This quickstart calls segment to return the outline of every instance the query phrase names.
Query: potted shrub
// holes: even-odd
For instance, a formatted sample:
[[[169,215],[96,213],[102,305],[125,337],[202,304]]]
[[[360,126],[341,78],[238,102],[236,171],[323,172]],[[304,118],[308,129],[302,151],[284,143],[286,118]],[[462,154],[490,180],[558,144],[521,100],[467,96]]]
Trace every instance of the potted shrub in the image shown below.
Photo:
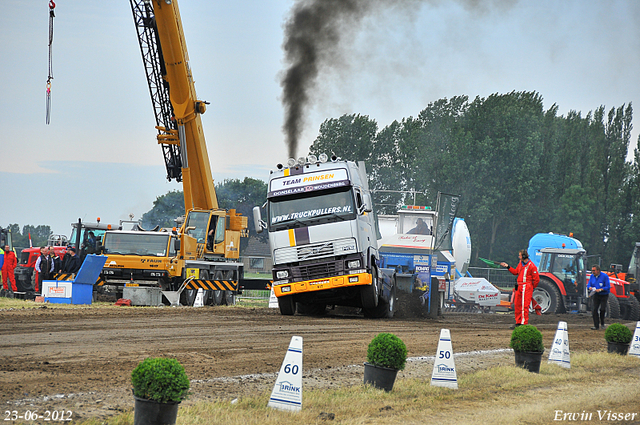
[[[183,366],[176,359],[162,358],[148,358],[138,364],[131,374],[131,379],[135,401],[134,420],[134,425],[175,424],[179,403],[187,397],[190,383]]]
[[[539,373],[541,360],[544,349],[541,332],[534,325],[521,325],[514,329],[511,336],[510,347],[514,350],[516,363],[516,366],[524,368],[532,372]]]
[[[388,392],[392,390],[398,371],[404,369],[406,363],[407,353],[407,348],[403,341],[398,337],[390,333],[381,333],[374,337],[368,347],[367,354],[367,362],[364,363],[365,368],[364,373],[364,384],[372,384],[375,388],[383,389]]]
[[[631,330],[625,326],[619,323],[614,323],[607,327],[605,334],[605,339],[608,344],[608,352],[613,353],[617,353],[622,355],[626,355],[629,349],[630,343],[633,337]]]

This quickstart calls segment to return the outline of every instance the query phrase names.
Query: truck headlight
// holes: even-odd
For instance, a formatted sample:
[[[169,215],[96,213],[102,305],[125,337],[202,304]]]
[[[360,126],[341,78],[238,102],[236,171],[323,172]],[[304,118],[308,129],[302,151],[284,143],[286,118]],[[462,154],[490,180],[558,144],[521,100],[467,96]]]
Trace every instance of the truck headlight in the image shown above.
[[[285,286],[281,288],[281,292],[283,293],[292,291],[291,290],[291,287],[289,286]]]
[[[348,261],[347,266],[349,269],[353,269],[361,267],[360,266],[360,260],[350,260],[352,261]]]
[[[289,275],[288,270],[281,270],[276,272],[276,275],[278,279],[283,279],[288,277]]]

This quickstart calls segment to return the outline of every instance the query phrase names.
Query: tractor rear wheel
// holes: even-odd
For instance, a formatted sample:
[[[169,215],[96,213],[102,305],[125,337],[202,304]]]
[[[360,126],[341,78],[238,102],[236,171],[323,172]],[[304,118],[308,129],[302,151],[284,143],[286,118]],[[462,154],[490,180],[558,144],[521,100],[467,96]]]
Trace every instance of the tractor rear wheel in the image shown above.
[[[616,319],[620,318],[620,306],[619,302],[617,298],[614,294],[610,293],[609,292],[608,300],[607,304],[606,317],[614,319]]]
[[[542,314],[549,313],[564,313],[564,306],[560,292],[554,283],[541,279],[537,287],[533,292],[532,297],[540,305]]]
[[[640,320],[640,302],[635,298],[636,297],[632,295],[625,299],[623,303],[622,300],[618,299],[620,306],[620,314],[623,319],[632,321],[636,321]]]

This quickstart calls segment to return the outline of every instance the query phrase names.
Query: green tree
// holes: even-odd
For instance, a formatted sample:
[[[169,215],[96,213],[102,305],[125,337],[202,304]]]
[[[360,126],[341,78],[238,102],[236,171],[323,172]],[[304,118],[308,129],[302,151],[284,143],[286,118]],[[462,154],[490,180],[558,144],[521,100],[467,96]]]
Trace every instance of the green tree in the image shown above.
[[[245,177],[244,180],[234,179],[224,180],[224,182],[216,185],[216,191],[220,208],[229,209],[236,209],[236,211],[244,216],[248,217],[248,227],[250,235],[255,235],[265,243],[268,237],[267,232],[259,234],[256,233],[253,221],[253,207],[257,206],[261,206],[266,202],[267,190],[267,184],[262,180]],[[248,242],[248,238],[241,238],[241,250],[245,249]]]
[[[30,225],[24,225],[22,231],[23,237],[26,237],[26,242],[25,246],[29,246],[29,242],[28,240],[30,235],[33,246],[43,246],[47,245],[48,239],[52,233],[49,225],[40,225],[36,226]]]
[[[319,134],[310,148],[310,153],[317,155],[324,153],[330,156],[334,154],[346,160],[356,161],[369,161],[372,154],[372,146],[374,142],[377,131],[377,125],[376,121],[371,119],[367,116],[357,114],[347,115],[346,114],[336,119],[328,119],[323,122],[320,127]]]
[[[168,228],[175,227],[175,218],[185,215],[184,199],[183,192],[175,190],[157,197],[153,204],[152,209],[142,215],[141,220],[142,227],[146,229],[151,229],[157,226]]]
[[[261,180],[245,177],[245,180],[230,179],[215,185],[219,208],[226,209],[235,209],[239,213],[248,217],[249,234],[256,235],[252,217],[252,210],[254,206],[261,206],[266,202],[267,186],[265,182]],[[165,227],[175,227],[174,219],[185,215],[183,191],[171,191],[166,194],[157,197],[152,209],[142,216],[142,227],[147,228],[152,228],[156,226]],[[241,238],[241,250],[245,248],[247,243],[247,238]],[[267,233],[263,233],[258,236],[263,242],[268,238]]]
[[[528,239],[536,232],[528,227],[528,223],[536,214],[534,201],[539,187],[538,174],[542,144],[540,125],[543,118],[542,97],[536,92],[512,92],[505,95],[494,94],[485,99],[476,98],[469,107],[465,124],[472,137],[464,150],[457,150],[465,153],[458,162],[467,177],[461,191],[470,229],[475,233],[479,251],[485,251],[489,257],[511,258],[519,248],[527,245]]]
[[[24,236],[20,231],[20,226],[16,223],[12,224],[9,224],[8,228],[11,230],[12,235],[12,239],[14,247],[20,247],[25,248],[29,246],[28,236]]]

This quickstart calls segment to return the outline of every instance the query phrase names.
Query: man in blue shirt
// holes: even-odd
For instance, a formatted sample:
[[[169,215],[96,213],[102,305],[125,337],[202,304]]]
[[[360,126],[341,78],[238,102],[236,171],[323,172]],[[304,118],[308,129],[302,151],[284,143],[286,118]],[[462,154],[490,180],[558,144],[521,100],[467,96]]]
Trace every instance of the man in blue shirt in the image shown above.
[[[610,291],[610,281],[607,274],[603,273],[598,265],[592,265],[592,273],[587,286],[589,292],[589,296],[593,299],[593,309],[592,314],[594,323],[594,327],[590,328],[593,330],[597,330],[601,327],[605,327],[604,321],[608,299]],[[599,318],[598,315],[598,309],[599,311]]]

